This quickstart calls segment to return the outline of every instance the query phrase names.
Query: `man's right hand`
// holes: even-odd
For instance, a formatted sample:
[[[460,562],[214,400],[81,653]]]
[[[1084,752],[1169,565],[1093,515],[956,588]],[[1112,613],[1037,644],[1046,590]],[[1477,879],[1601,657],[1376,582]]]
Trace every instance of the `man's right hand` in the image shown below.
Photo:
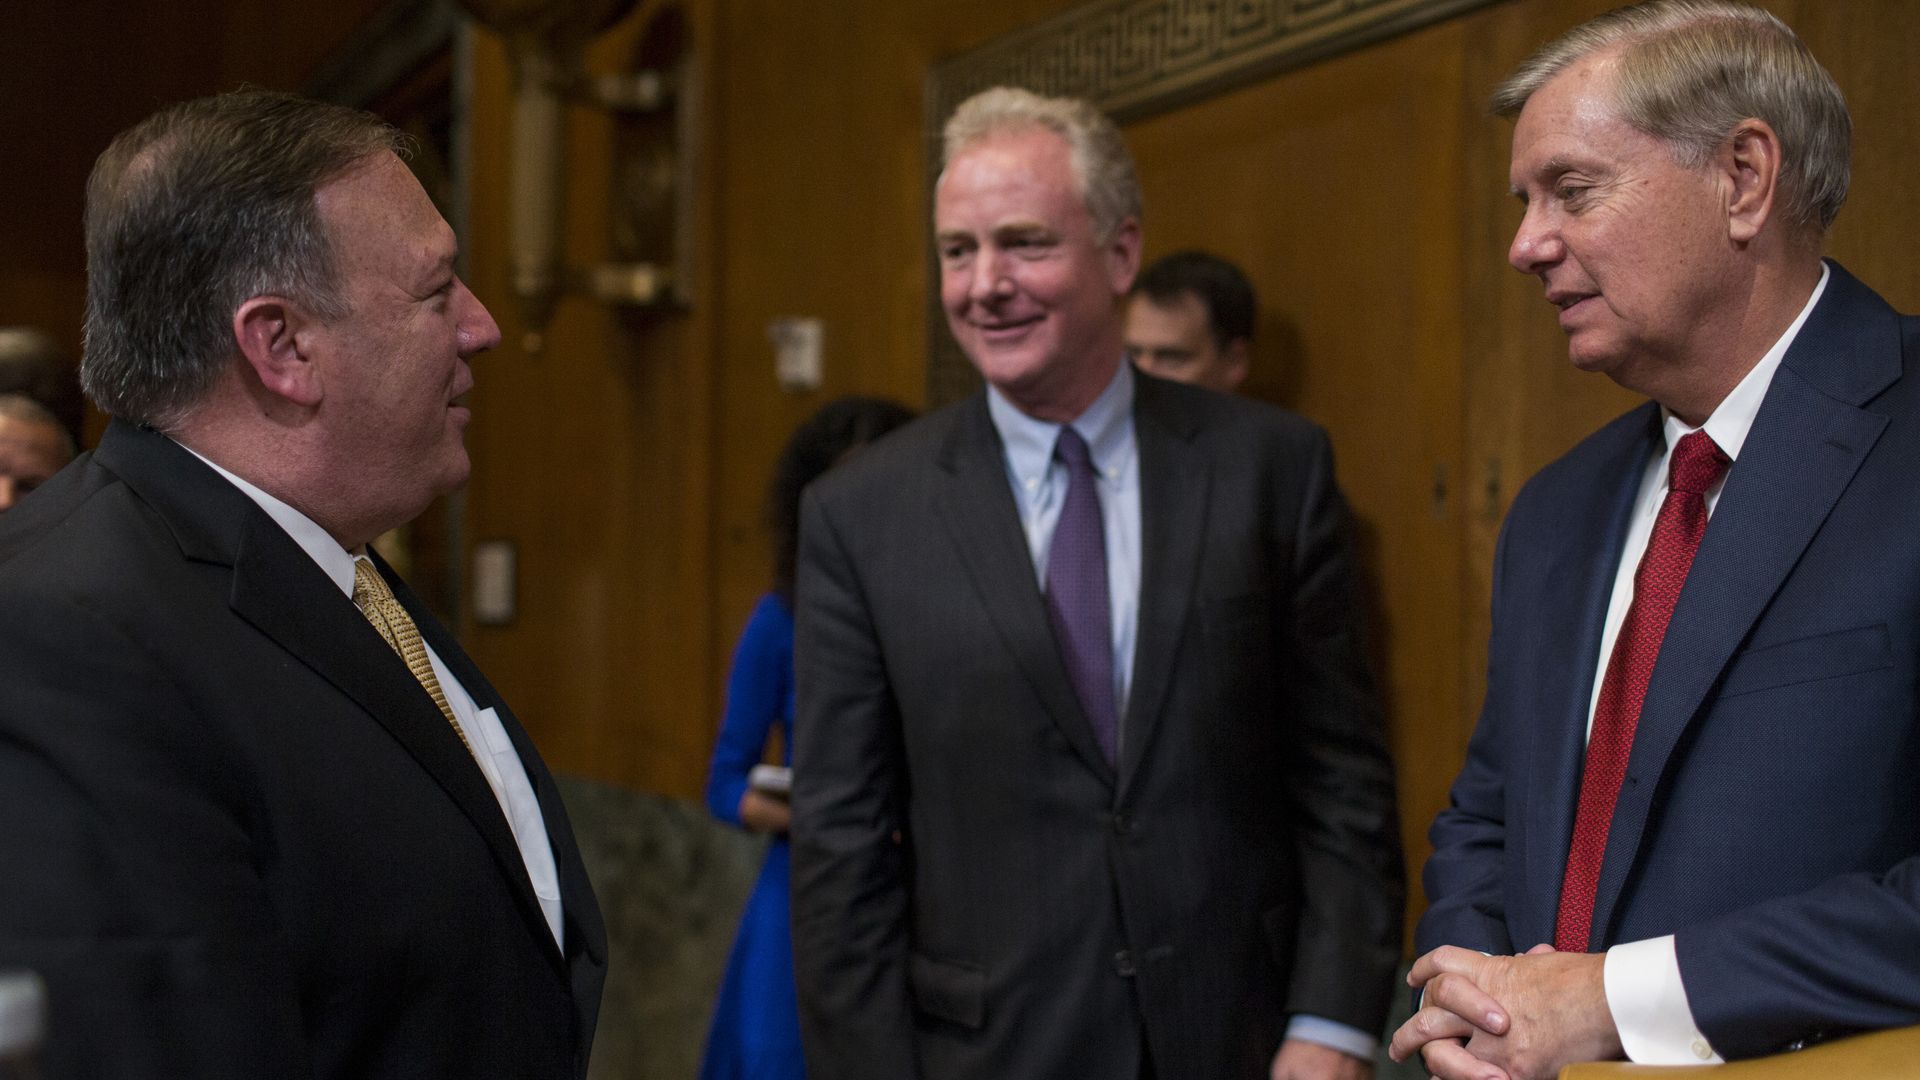
[[[754,788],[748,788],[743,794],[739,804],[739,817],[743,826],[751,831],[778,834],[785,834],[791,828],[791,808],[788,802]]]

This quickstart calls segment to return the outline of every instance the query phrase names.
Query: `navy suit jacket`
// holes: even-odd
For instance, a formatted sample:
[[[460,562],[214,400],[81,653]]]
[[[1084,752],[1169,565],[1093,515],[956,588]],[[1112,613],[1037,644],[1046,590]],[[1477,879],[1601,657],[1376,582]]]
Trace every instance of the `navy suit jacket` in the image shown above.
[[[45,1062],[49,1076],[244,1078],[583,1077],[606,965],[604,928],[553,779],[510,711],[456,642],[390,572],[387,578],[428,641],[480,707],[495,707],[540,803],[559,876],[566,948],[556,946],[499,803],[447,722],[402,662],[312,559],[244,493],[163,436],[115,422],[100,444],[0,520],[0,971],[24,966],[45,976],[51,1004]]]
[[[1920,1022],[1920,373],[1920,320],[1900,315],[1835,263],[1827,289],[1782,361],[1714,511],[1653,669],[1608,841],[1595,909],[1593,948],[1675,933],[1681,975],[1699,1028],[1725,1057],[1761,1055],[1803,1038]],[[1615,421],[1540,472],[1516,498],[1497,550],[1486,702],[1448,808],[1436,820],[1424,879],[1431,905],[1416,934],[1420,950],[1451,944],[1508,954],[1551,939],[1574,816],[1601,633],[1630,512],[1647,460],[1662,447],[1659,408],[1650,402]]]

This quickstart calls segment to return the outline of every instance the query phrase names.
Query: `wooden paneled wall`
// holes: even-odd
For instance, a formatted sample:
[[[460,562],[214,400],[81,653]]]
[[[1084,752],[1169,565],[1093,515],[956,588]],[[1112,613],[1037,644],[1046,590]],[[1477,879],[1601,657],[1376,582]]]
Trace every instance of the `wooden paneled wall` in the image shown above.
[[[519,618],[507,627],[464,626],[467,643],[559,769],[676,795],[698,795],[732,642],[769,575],[761,492],[784,435],[818,404],[841,393],[880,393],[918,405],[923,391],[926,227],[924,85],[931,64],[1067,10],[1072,0],[963,5],[927,0],[682,0],[699,61],[696,303],[687,311],[634,318],[578,298],[561,303],[540,357],[521,352],[506,263],[510,69],[502,43],[481,31],[474,52],[469,277],[505,327],[508,344],[478,363],[466,540],[510,539],[519,550]],[[1515,0],[1128,126],[1146,190],[1148,253],[1207,245],[1245,264],[1263,296],[1260,357],[1251,392],[1305,412],[1331,428],[1372,571],[1382,667],[1392,709],[1411,865],[1460,759],[1480,696],[1492,547],[1505,505],[1524,477],[1633,400],[1607,382],[1575,373],[1538,286],[1505,267],[1504,250],[1519,213],[1506,188],[1507,123],[1484,115],[1487,91],[1527,51],[1607,0]],[[108,5],[8,9],[0,124],[13,133],[0,201],[0,321],[40,321],[78,349],[80,179],[107,136],[164,101],[241,81],[294,88],[379,0],[330,5],[220,2]],[[1909,42],[1920,39],[1920,6],[1901,0],[1776,0],[1848,93],[1856,123],[1855,189],[1830,250],[1902,308],[1920,308],[1920,263],[1910,251],[1920,206],[1904,192],[1920,161],[1920,86],[1910,76]],[[613,127],[601,113],[570,110],[568,259],[583,266],[606,254]],[[825,321],[826,385],[803,395],[777,388],[766,324],[788,314]],[[662,0],[649,0],[592,48],[594,71],[625,66]]]
[[[167,103],[247,84],[294,90],[331,48],[380,7],[384,0],[336,0],[323,4],[242,0],[36,0],[0,6],[0,253],[0,325],[33,325],[51,334],[75,364],[79,357],[85,288],[81,221],[84,183],[94,160],[112,136]],[[93,415],[88,422],[93,438],[105,422]]]
[[[925,205],[920,111],[925,74],[932,61],[1063,9],[1060,0],[1024,0],[987,6],[859,1],[834,5],[687,2],[707,116],[701,129],[696,302],[688,312],[625,320],[589,300],[564,301],[540,358],[520,352],[505,263],[508,63],[501,44],[484,34],[476,58],[472,254],[474,287],[502,321],[508,343],[478,367],[468,536],[517,542],[522,582],[519,619],[507,627],[468,627],[467,642],[558,768],[673,795],[699,795],[733,644],[756,598],[770,586],[770,549],[763,528],[763,493],[785,434],[821,403],[844,393],[884,394],[917,406],[922,382]],[[605,253],[608,121],[575,109],[570,128],[570,260],[586,263]],[[787,314],[825,321],[825,384],[817,393],[787,394],[776,385],[767,322]],[[663,5],[649,2],[595,44],[589,64],[596,71],[620,66]]]
[[[481,366],[469,535],[520,544],[522,619],[510,628],[469,628],[471,645],[561,768],[684,796],[698,793],[732,642],[768,575],[761,492],[782,438],[812,407],[841,392],[882,393],[916,404],[922,394],[926,221],[921,103],[928,64],[1070,7],[1048,0],[977,7],[912,0],[850,0],[831,6],[690,2],[706,97],[700,301],[686,314],[627,324],[584,300],[563,304],[547,356],[530,360],[509,345]],[[1462,756],[1482,691],[1489,569],[1501,514],[1524,477],[1634,400],[1610,383],[1573,372],[1539,286],[1504,265],[1518,210],[1506,184],[1509,125],[1484,113],[1490,87],[1533,46],[1610,3],[1598,0],[1515,0],[1128,126],[1146,191],[1148,255],[1187,245],[1209,246],[1245,264],[1263,295],[1260,357],[1251,392],[1302,411],[1331,428],[1372,573],[1381,665],[1392,711],[1410,865],[1425,858],[1424,832]],[[1920,163],[1915,97],[1902,52],[1920,29],[1920,11],[1901,0],[1774,3],[1848,90],[1857,122],[1856,193],[1833,237],[1832,251],[1902,306],[1920,305],[1920,269],[1903,249],[1916,209],[1899,182]],[[476,285],[514,337],[503,262],[506,60],[495,43],[478,52],[474,253]],[[826,387],[793,395],[776,388],[765,325],[782,314],[825,320]],[[599,250],[606,133],[601,120],[576,115],[572,134],[575,256]],[[655,8],[646,8],[595,48],[595,65],[617,64]]]

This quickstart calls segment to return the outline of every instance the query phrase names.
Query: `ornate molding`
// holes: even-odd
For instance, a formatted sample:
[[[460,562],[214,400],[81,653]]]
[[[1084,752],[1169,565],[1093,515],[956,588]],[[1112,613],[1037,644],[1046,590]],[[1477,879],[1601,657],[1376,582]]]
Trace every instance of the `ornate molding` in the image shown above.
[[[1087,98],[1121,123],[1138,120],[1490,4],[1499,0],[1092,0],[1061,15],[935,65],[929,76],[926,117],[929,194],[939,167],[938,133],[953,108],[972,93],[999,84],[1017,85],[1051,95]],[[978,382],[946,331],[936,289],[930,290],[928,399],[935,405],[962,396]],[[930,282],[938,282],[938,267],[929,258]]]

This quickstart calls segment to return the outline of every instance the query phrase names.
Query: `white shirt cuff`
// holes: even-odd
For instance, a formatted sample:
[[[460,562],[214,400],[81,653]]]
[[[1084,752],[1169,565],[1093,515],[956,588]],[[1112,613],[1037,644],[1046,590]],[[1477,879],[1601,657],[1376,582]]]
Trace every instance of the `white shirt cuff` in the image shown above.
[[[1290,1019],[1285,1038],[1310,1042],[1333,1049],[1368,1062],[1375,1061],[1379,1040],[1365,1032],[1345,1024],[1309,1014],[1296,1014]]]
[[[1718,1064],[1723,1062],[1696,1026],[1681,978],[1673,935],[1617,945],[1607,950],[1604,968],[1604,985],[1607,1002],[1627,1057],[1635,1063],[1658,1065]]]

